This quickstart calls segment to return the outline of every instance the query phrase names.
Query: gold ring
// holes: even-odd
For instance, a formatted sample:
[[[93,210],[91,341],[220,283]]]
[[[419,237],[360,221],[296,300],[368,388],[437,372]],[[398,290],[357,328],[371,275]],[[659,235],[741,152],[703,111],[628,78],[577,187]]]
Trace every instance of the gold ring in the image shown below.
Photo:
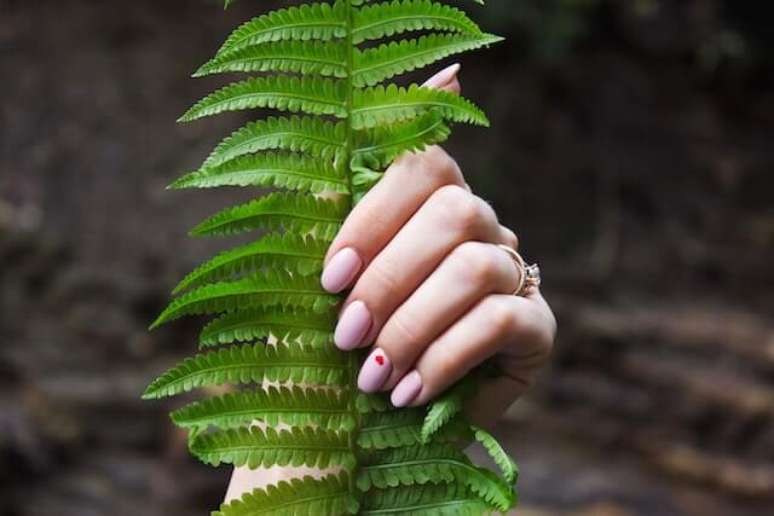
[[[504,245],[498,245],[498,247],[507,253],[513,260],[519,272],[519,279],[518,286],[512,295],[525,296],[534,288],[541,286],[541,271],[537,264],[528,265],[519,252],[508,246]]]

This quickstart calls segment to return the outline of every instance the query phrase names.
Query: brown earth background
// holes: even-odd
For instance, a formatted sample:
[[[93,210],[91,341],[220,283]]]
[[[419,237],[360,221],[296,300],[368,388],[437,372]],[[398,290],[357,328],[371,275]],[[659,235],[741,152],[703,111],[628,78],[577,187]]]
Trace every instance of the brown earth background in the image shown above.
[[[764,515],[774,507],[774,89],[772,9],[767,2],[632,0],[490,0],[486,9],[464,2],[486,29],[508,36],[504,45],[462,58],[464,91],[492,116],[492,130],[459,128],[448,145],[476,189],[521,236],[525,251],[544,266],[546,295],[556,308],[561,330],[554,360],[537,387],[511,410],[497,430],[520,463],[524,515]],[[248,192],[167,193],[163,187],[180,173],[198,165],[211,146],[246,118],[244,113],[180,127],[173,122],[192,102],[223,81],[188,79],[189,74],[215,50],[230,28],[262,9],[292,2],[244,1],[224,14],[217,1],[0,0],[0,516],[203,515],[220,501],[228,471],[208,469],[187,456],[184,439],[171,426],[165,413],[175,404],[141,403],[139,395],[154,375],[192,351],[196,322],[181,323],[148,335],[146,325],[163,306],[174,281],[224,243],[189,240],[185,232],[205,216]]]

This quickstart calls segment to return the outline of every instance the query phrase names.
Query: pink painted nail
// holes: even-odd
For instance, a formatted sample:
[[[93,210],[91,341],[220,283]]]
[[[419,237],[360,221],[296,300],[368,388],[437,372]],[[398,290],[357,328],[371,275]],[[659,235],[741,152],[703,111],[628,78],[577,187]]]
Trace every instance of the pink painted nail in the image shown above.
[[[345,248],[336,253],[325,268],[322,275],[321,284],[326,291],[333,293],[339,293],[349,286],[355,276],[362,268],[363,262],[355,251],[350,248]]]
[[[391,401],[394,406],[398,408],[407,406],[413,402],[421,392],[423,385],[422,379],[418,371],[414,370],[403,378],[394,389],[391,396]]]
[[[369,393],[373,393],[379,391],[383,386],[392,372],[392,365],[389,359],[381,349],[375,349],[369,356],[364,363],[361,369],[358,379],[358,386],[360,390]]]
[[[365,304],[361,301],[355,301],[345,308],[344,312],[341,316],[335,331],[334,340],[337,347],[346,351],[352,350],[359,346],[370,328],[372,324],[371,314]]]
[[[437,73],[425,82],[423,86],[431,88],[441,88],[453,80],[461,68],[460,63],[456,63]]]

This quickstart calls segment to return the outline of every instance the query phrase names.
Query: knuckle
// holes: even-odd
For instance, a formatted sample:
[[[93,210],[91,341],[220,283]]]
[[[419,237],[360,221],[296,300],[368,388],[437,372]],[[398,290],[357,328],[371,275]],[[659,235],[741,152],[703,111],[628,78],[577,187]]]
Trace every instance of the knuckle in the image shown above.
[[[431,177],[435,183],[440,185],[449,184],[458,184],[462,182],[462,174],[460,168],[455,160],[439,146],[431,146],[424,152],[420,154],[422,162],[423,172]]]
[[[495,299],[490,298],[486,307],[489,321],[488,325],[493,333],[499,336],[504,336],[515,332],[519,326],[518,314],[514,308],[506,303]]]
[[[446,224],[450,224],[457,230],[467,235],[477,233],[482,226],[489,220],[488,205],[484,202],[461,187],[454,185],[441,187],[433,196],[434,206],[440,211],[440,215]]]
[[[508,228],[503,227],[503,233],[506,246],[507,245],[518,251],[520,246],[520,239],[516,233]]]
[[[438,379],[435,381],[452,381],[458,377],[460,373],[460,368],[461,364],[459,359],[452,354],[439,354],[434,357],[433,368],[433,378]],[[432,388],[432,385],[426,385],[427,387]]]
[[[465,242],[456,248],[453,254],[453,259],[457,264],[464,279],[476,285],[488,286],[493,285],[501,275],[502,263],[499,257],[489,245],[483,244],[476,242]]]
[[[393,363],[394,367],[398,370],[406,370],[411,364],[421,346],[420,334],[417,330],[418,326],[409,318],[403,313],[400,312],[393,315],[389,320],[380,334],[377,340],[377,346],[389,351],[389,355]]]
[[[395,298],[399,291],[397,268],[383,259],[377,259],[370,264],[356,286],[357,294],[366,296],[371,299],[376,295],[381,300]],[[371,301],[375,308],[382,303]]]

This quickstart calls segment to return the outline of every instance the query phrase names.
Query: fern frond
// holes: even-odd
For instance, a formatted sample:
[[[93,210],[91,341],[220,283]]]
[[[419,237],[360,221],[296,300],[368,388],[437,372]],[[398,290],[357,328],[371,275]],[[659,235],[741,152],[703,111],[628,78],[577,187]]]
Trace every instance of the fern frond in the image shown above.
[[[277,153],[263,153],[263,154],[243,156],[215,167],[196,171],[183,176],[170,185],[169,189],[202,188],[211,188],[227,186],[246,186],[275,187],[314,193],[325,191],[349,193],[347,179],[331,164],[302,155]]]
[[[221,142],[199,168],[204,169],[212,168],[241,156],[265,150],[281,150],[305,153],[317,158],[329,159],[343,152],[344,148],[343,142],[346,137],[344,124],[325,121],[317,118],[293,116],[289,118],[273,117],[261,121],[251,122]]]
[[[412,409],[371,414],[362,418],[361,426],[357,442],[360,447],[367,450],[373,449],[378,450],[416,445],[420,442],[420,431],[423,414],[421,410]]]
[[[353,99],[352,124],[355,129],[369,128],[382,124],[387,124],[417,117],[431,109],[437,110],[444,118],[456,122],[464,122],[488,127],[489,123],[483,112],[469,101],[455,94],[450,92],[412,85],[408,89],[391,84],[387,87],[379,86],[362,90],[355,90]]]
[[[488,505],[480,499],[466,487],[454,484],[441,484],[373,490],[364,499],[360,515],[390,515],[399,514],[403,516],[478,516],[493,512],[494,508]]]
[[[265,15],[257,17],[243,24],[229,36],[216,55],[221,56],[239,49],[270,41],[291,40],[329,40],[335,38],[344,38],[347,34],[347,23],[346,0],[339,0],[332,4],[322,2],[276,10]]]
[[[346,57],[345,47],[336,43],[327,43],[316,41],[281,41],[262,45],[243,48],[214,58],[200,67],[193,77],[201,77],[214,74],[232,72],[274,72],[310,74],[326,77],[342,78],[347,76]]]
[[[291,193],[273,193],[251,202],[224,210],[209,218],[191,230],[191,236],[228,236],[259,229],[268,230],[281,230],[301,234],[312,234],[321,240],[332,240],[339,229],[348,211],[348,203],[343,199],[337,201],[321,199],[307,194]]]
[[[349,477],[345,472],[338,475],[330,475],[318,480],[307,475],[302,479],[293,479],[268,486],[264,489],[257,489],[244,495],[242,499],[223,504],[212,516],[254,516],[271,514],[275,516],[320,515],[352,515],[358,513],[359,504],[349,491]]]
[[[511,485],[516,483],[518,479],[519,471],[517,464],[515,462],[502,447],[498,441],[490,434],[481,428],[477,427],[473,427],[475,439],[483,445],[493,460],[501,470],[506,481]]]
[[[358,435],[358,445],[364,450],[382,450],[390,448],[397,448],[424,444],[421,434],[424,410],[418,409],[410,409],[368,414],[362,417],[360,431]],[[469,426],[460,419],[456,419],[455,421],[446,425],[434,438],[434,442],[446,442],[468,438],[471,434]]]
[[[395,409],[386,394],[360,394],[356,379],[364,354],[340,352],[334,345],[337,306],[344,297],[323,291],[319,277],[327,249],[356,203],[383,177],[385,170],[397,156],[445,141],[454,122],[489,125],[484,113],[469,101],[453,93],[412,85],[404,87],[380,83],[453,55],[497,42],[501,38],[484,33],[465,13],[438,0],[306,0],[307,4],[276,10],[248,21],[231,33],[216,55],[198,69],[194,76],[243,72],[253,76],[218,89],[193,105],[179,120],[187,122],[231,111],[270,110],[293,113],[250,122],[221,141],[198,169],[174,181],[170,188],[208,188],[232,186],[287,189],[217,212],[191,230],[193,236],[230,236],[252,231],[269,232],[213,257],[182,279],[173,292],[176,296],[150,327],[191,315],[214,315],[199,335],[199,346],[207,350],[172,367],[148,387],[143,398],[158,399],[203,387],[230,386],[172,412],[172,421],[189,432],[190,451],[204,462],[248,467],[303,466],[343,472],[317,479],[307,477],[253,491],[213,512],[217,516],[277,515],[294,516],[331,516],[340,514],[477,515],[510,509],[516,501],[515,491],[495,474],[473,465],[461,449],[475,437],[483,444],[510,483],[516,479],[518,468],[492,436],[466,422],[461,408],[471,379],[458,384],[429,408]],[[223,0],[226,8],[236,0]]]
[[[378,3],[355,10],[352,37],[355,44],[368,40],[376,40],[410,31],[437,30],[477,35],[481,33],[478,25],[474,22],[463,12],[457,8],[427,0],[392,0]]]
[[[355,458],[348,444],[349,436],[347,432],[336,432],[306,427],[279,431],[269,428],[265,430],[256,427],[242,428],[199,434],[190,442],[190,451],[200,460],[211,465],[229,464],[239,467],[246,466],[251,469],[275,466],[304,466],[324,469],[330,466],[340,466],[351,470],[355,464]]]
[[[318,278],[279,271],[266,271],[238,281],[217,283],[204,286],[183,295],[172,301],[151,326],[155,328],[170,321],[189,315],[214,314],[261,307],[275,306],[311,308],[317,311],[322,311],[338,303],[338,298],[322,289]]]
[[[250,275],[267,268],[282,268],[305,276],[322,271],[322,263],[330,242],[309,237],[303,237],[292,234],[270,234],[254,242],[225,251],[199,267],[184,278],[174,289],[173,294],[214,281],[234,279],[239,276]]]
[[[356,132],[355,137],[355,148],[353,152],[353,160],[371,161],[380,169],[384,168],[398,156],[404,153],[424,150],[427,146],[437,144],[446,140],[450,133],[450,129],[444,121],[442,116],[432,109],[427,114],[412,120],[383,127],[379,126]]]
[[[346,83],[340,80],[310,77],[270,76],[254,78],[232,84],[214,92],[197,103],[179,118],[179,122],[187,122],[229,111],[237,111],[260,108],[269,108],[282,111],[299,112],[316,115],[331,115],[341,118],[347,117],[346,102]]]
[[[462,412],[465,400],[471,388],[471,383],[463,380],[454,386],[436,400],[431,403],[430,408],[424,421],[421,433],[423,442],[429,442],[434,435],[450,421],[456,416]]]
[[[391,409],[391,404],[387,395],[383,393],[369,394],[359,392],[355,399],[355,407],[360,414],[368,414],[374,412],[384,412]]]
[[[352,81],[356,87],[372,86],[393,77],[428,65],[452,55],[491,45],[504,39],[488,34],[467,35],[463,34],[432,34],[415,39],[396,41],[383,44],[377,47],[355,53]]]
[[[513,491],[490,471],[474,466],[464,454],[451,444],[428,444],[420,447],[416,446],[389,450],[375,453],[366,459],[358,474],[357,485],[363,491],[367,491],[373,486],[381,489],[415,485],[453,483],[466,486],[485,501],[503,511],[509,510],[514,500]]]
[[[143,399],[156,399],[171,396],[209,385],[261,383],[266,380],[284,382],[289,381],[323,385],[340,385],[346,382],[347,372],[347,358],[331,350],[325,351],[305,348],[297,344],[271,346],[259,343],[254,345],[244,345],[231,347],[185,359],[182,363],[166,372],[149,386],[143,395]]]
[[[240,311],[220,316],[206,325],[200,335],[200,346],[206,347],[237,342],[250,342],[272,336],[285,343],[296,342],[308,347],[321,348],[328,346],[332,349],[333,343],[333,328],[336,322],[336,317],[328,311],[320,313],[299,308],[266,307]]]
[[[236,428],[260,421],[274,427],[280,423],[295,426],[312,426],[330,430],[353,430],[355,421],[348,409],[348,395],[325,390],[302,389],[297,387],[289,388],[284,387],[280,388],[271,387],[266,390],[246,391],[228,394],[196,402],[175,411],[170,415],[174,423],[197,434],[211,427],[222,429]]]

